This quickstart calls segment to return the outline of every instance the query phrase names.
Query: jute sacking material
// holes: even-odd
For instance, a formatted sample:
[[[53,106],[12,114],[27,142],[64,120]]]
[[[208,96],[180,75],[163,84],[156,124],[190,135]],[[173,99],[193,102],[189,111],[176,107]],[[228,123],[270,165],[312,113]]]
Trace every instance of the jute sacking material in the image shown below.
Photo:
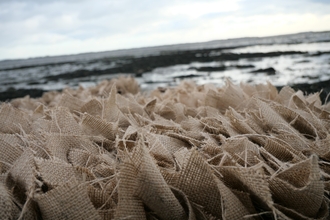
[[[65,89],[62,93],[50,91],[37,100],[27,97],[0,104],[0,219],[186,219],[190,220],[209,219],[329,219],[330,163],[330,104],[322,104],[318,93],[307,95],[285,86],[280,92],[269,83],[258,85],[243,84],[235,85],[228,81],[222,89],[212,85],[197,85],[186,80],[174,88],[162,88],[146,93],[140,92],[136,81],[132,78],[120,78],[109,81],[104,81],[92,88]]]

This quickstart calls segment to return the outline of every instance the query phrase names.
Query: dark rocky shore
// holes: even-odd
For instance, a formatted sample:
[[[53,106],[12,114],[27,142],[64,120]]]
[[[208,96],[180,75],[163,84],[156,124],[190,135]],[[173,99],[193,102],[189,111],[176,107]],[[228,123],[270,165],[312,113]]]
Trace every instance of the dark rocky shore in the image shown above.
[[[326,80],[328,81],[324,81],[310,84],[306,83],[302,84],[296,84],[292,86],[291,87],[297,91],[297,90],[301,90],[302,91],[306,94],[311,94],[317,92],[321,92],[320,97],[323,103],[328,102],[330,100],[326,100],[327,96],[330,92],[330,80]],[[10,101],[11,99],[23,97],[27,95],[28,95],[33,98],[36,98],[41,97],[44,92],[48,92],[40,89],[13,89],[13,88],[0,93],[0,101]],[[280,86],[276,88],[279,90],[283,87]]]
[[[140,57],[116,57],[99,59],[97,62],[108,63],[113,62],[117,64],[113,67],[104,69],[92,69],[94,70],[83,69],[67,72],[56,75],[49,75],[45,76],[41,79],[36,80],[32,79],[26,84],[31,85],[36,85],[51,82],[56,82],[66,80],[77,80],[88,77],[113,74],[128,73],[136,77],[140,77],[145,73],[150,72],[155,68],[171,66],[179,64],[188,64],[194,62],[198,62],[202,63],[216,61],[233,61],[241,59],[261,59],[267,57],[277,57],[285,55],[302,55],[307,57],[312,55],[305,52],[297,51],[258,53],[227,53],[222,50],[231,48],[213,48],[211,49],[190,50],[161,53],[157,55]],[[14,98],[22,97],[28,95],[33,98],[42,96],[44,90],[35,88],[31,89],[16,89],[8,84],[7,90],[0,92],[0,101],[8,101]],[[330,90],[330,80],[308,84],[308,83],[289,85],[296,90],[301,90],[305,93],[308,94],[322,91],[321,96],[322,101],[325,102],[326,97]],[[252,65],[235,65],[233,66],[206,67],[192,68],[198,72],[204,72],[223,71],[229,68],[245,69],[255,67]],[[263,73],[267,75],[276,75],[276,70],[271,67],[270,68],[253,70],[249,73],[254,74]],[[31,68],[31,66],[14,67],[11,69],[18,69]],[[175,78],[181,79],[190,77],[190,75],[185,76],[179,76]],[[191,75],[191,77],[200,76],[198,75]],[[55,64],[47,64],[50,65],[57,65]],[[316,55],[323,55],[320,53]],[[281,85],[277,88],[280,89]],[[316,56],[314,53],[312,56]],[[95,60],[91,62],[96,62]]]

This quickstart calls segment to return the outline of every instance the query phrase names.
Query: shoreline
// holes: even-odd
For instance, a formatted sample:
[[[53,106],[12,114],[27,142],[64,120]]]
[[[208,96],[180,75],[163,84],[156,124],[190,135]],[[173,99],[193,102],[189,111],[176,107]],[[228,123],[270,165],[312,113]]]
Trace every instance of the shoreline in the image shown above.
[[[298,51],[285,51],[238,53],[228,52],[229,47],[216,47],[218,48],[166,51],[155,55],[135,57],[131,56],[107,57],[74,62],[68,60],[68,62],[39,64],[1,69],[4,78],[8,74],[7,78],[0,79],[0,101],[8,101],[15,98],[19,98],[28,95],[33,98],[41,97],[44,92],[53,91],[46,88],[50,88],[55,84],[61,85],[54,90],[59,91],[67,87],[78,87],[80,83],[89,83],[96,84],[105,79],[109,80],[120,75],[129,75],[137,79],[145,85],[154,87],[162,86],[171,80],[177,82],[186,79],[191,79],[196,81],[202,79],[212,83],[213,79],[217,80],[221,80],[229,76],[224,73],[234,70],[241,74],[250,74],[251,80],[247,81],[249,83],[260,83],[252,80],[265,78],[264,84],[267,79],[279,89],[285,86],[289,86],[296,90],[300,90],[307,94],[323,91],[320,96],[323,103],[330,90],[330,80],[325,77],[321,77],[323,73],[330,78],[330,72],[326,69],[316,69],[315,72],[321,70],[320,74],[311,75],[308,69],[304,69],[304,65],[313,66],[312,58],[324,56],[329,57],[330,51],[325,51],[313,53]],[[283,56],[290,60],[299,55],[300,60],[293,62],[290,68],[300,69],[304,74],[296,77],[302,78],[305,83],[295,83],[291,80],[289,84],[283,85],[276,84],[272,80],[282,76],[282,71],[277,69],[274,63],[269,64],[265,67],[257,66],[257,62],[267,59],[280,60]],[[182,65],[189,66],[181,73],[167,72],[162,75],[157,75],[150,80],[149,75],[154,73],[156,69],[174,67],[178,65]],[[166,81],[162,81],[156,77],[166,78],[166,74],[174,75],[168,77]],[[294,74],[291,69],[287,72],[284,72],[284,75]],[[11,78],[15,74],[18,76],[24,76],[24,78]],[[323,62],[330,63],[326,58]],[[195,63],[199,64],[197,66],[191,65]],[[242,48],[238,46],[230,48]],[[217,65],[209,65],[214,62]],[[58,72],[54,74],[52,71]]]
[[[306,95],[312,94],[317,92],[321,92],[320,96],[321,102],[325,104],[325,101],[329,102],[329,100],[325,100],[330,92],[330,80],[324,80],[326,81],[322,81],[314,83],[309,84],[307,83],[288,85],[296,91],[300,90]],[[6,91],[2,92],[0,92],[0,102],[3,102],[10,101],[17,98],[22,98],[28,95],[32,98],[41,98],[44,93],[54,91],[60,92],[63,90],[53,90],[31,89],[17,89],[11,88]],[[276,87],[278,91],[281,91],[279,90],[285,86],[274,86]]]

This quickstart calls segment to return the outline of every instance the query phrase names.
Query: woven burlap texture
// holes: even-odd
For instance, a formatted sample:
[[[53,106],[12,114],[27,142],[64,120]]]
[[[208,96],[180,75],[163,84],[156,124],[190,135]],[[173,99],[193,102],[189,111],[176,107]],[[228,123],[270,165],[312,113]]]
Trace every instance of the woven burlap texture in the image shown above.
[[[184,81],[177,87],[156,89],[148,93],[141,93],[134,78],[120,78],[104,82],[90,88],[66,89],[62,92],[49,92],[37,99],[26,97],[0,104],[0,219],[187,219],[191,220],[208,219],[329,219],[330,163],[330,104],[322,104],[318,94],[305,95],[286,86],[279,91],[269,83],[257,85],[243,84],[235,85],[228,80],[223,88],[212,85],[197,85],[190,81]]]

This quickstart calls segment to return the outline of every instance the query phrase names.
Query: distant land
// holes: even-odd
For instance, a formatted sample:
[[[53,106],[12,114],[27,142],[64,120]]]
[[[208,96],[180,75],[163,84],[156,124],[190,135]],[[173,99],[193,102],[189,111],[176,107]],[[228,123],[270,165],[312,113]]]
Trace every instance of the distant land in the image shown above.
[[[197,84],[212,83],[220,86],[224,84],[225,79],[229,79],[235,83],[243,82],[252,83],[263,83],[269,81],[279,88],[289,85],[296,89],[303,88],[303,91],[309,93],[323,90],[321,97],[324,101],[330,90],[330,83],[326,84],[330,79],[330,31],[311,32],[265,37],[251,37],[172,45],[128,49],[67,55],[40,57],[26,59],[4,60],[0,61],[0,100],[4,101],[27,95],[38,97],[42,95],[44,91],[61,90],[66,87],[91,86],[95,85],[103,80],[125,75],[135,76],[144,92],[159,87],[177,86],[181,81],[187,79],[195,81]]]

